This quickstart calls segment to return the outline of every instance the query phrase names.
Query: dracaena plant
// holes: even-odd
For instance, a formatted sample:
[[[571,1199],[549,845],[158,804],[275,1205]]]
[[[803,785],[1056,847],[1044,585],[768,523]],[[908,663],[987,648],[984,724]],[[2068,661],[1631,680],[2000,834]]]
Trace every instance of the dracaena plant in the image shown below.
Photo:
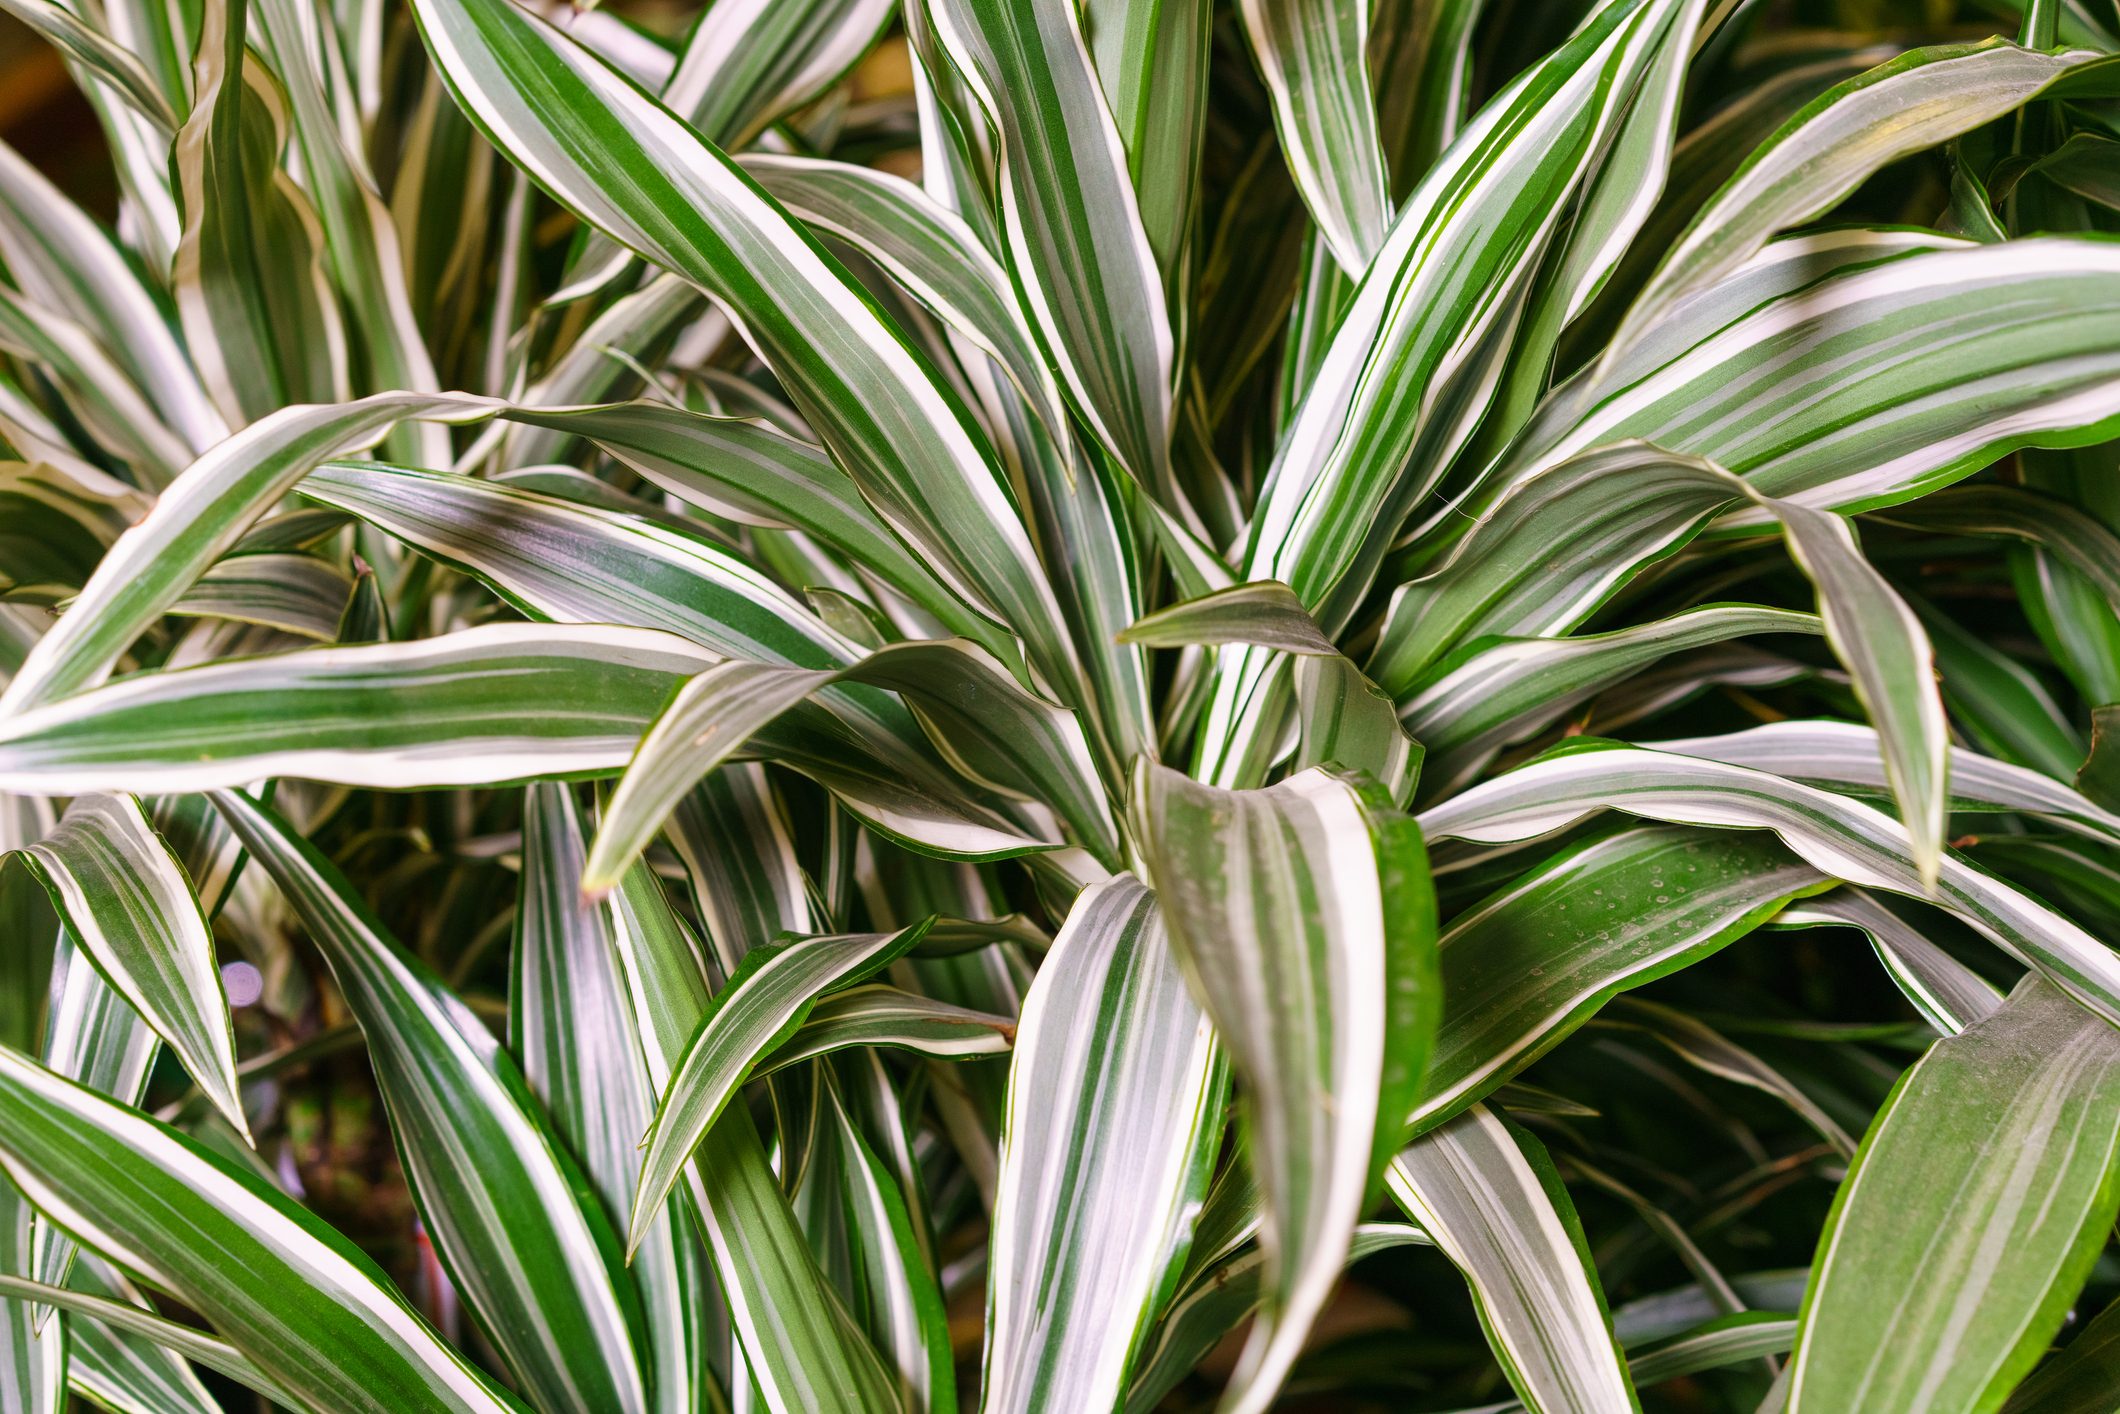
[[[698,17],[464,0],[0,0],[56,48],[100,129],[114,182],[0,153],[0,1171],[0,1410],[500,1411],[572,1414],[1349,1409],[2056,1411],[2112,1407],[2119,1392],[2120,1196],[2120,758],[2120,59],[2111,4],[1932,0],[717,0]]]

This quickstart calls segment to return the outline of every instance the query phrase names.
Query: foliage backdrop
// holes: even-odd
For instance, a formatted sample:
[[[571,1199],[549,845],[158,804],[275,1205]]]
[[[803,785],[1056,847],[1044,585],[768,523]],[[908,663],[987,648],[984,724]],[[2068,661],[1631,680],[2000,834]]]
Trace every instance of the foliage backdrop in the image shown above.
[[[100,131],[109,179],[0,161],[0,1412],[523,1411],[558,1414],[1187,1410],[2110,1411],[2120,1407],[2120,855],[2120,9],[2092,0],[716,0],[702,15],[458,0],[0,0],[63,59]]]

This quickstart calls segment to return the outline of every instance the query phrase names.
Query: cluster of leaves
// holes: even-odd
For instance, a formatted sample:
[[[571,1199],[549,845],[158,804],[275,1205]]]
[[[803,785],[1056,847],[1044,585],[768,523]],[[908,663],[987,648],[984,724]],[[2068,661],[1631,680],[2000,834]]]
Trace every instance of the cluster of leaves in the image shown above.
[[[2120,1407],[2120,1069],[2120,445],[2120,12],[2096,0],[901,0],[717,0],[675,41],[625,16],[470,0],[0,0],[59,49],[106,136],[118,205],[106,223],[5,146],[0,155],[0,1222],[0,1410],[514,1411],[565,1414],[1342,1409],[2088,1411]]]

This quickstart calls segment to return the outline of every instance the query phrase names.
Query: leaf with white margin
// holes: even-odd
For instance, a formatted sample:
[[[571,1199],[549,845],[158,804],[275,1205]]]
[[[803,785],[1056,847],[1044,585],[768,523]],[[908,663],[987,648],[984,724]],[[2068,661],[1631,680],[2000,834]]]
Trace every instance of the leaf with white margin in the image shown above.
[[[929,736],[959,770],[973,779],[1048,806],[1076,833],[1079,843],[1109,861],[1118,847],[1117,833],[1088,747],[1072,714],[1023,691],[983,650],[965,640],[922,640],[886,646],[846,668],[818,670],[736,661],[721,663],[683,684],[649,730],[614,794],[591,852],[583,887],[598,891],[613,885],[695,783],[733,756],[749,738],[805,700],[836,683],[858,683],[902,693],[930,723]],[[970,820],[954,852],[972,856],[1040,847],[1034,839],[1012,839]],[[828,787],[843,773],[806,760]]]
[[[388,1113],[393,1140],[428,1235],[453,1284],[515,1379],[542,1409],[586,1414],[644,1414],[649,1406],[632,1327],[638,1308],[620,1296],[615,1234],[572,1159],[566,1158],[516,1063],[461,1001],[389,935],[337,867],[274,812],[238,792],[219,792],[213,802],[258,866],[269,875],[326,959],[349,1010],[360,1025]]]
[[[1385,1180],[1393,1198],[1465,1275],[1490,1345],[1511,1385],[1532,1410],[1630,1410],[1640,1408],[1618,1347],[1581,1225],[1542,1145],[1479,1105],[1420,1137],[1389,1163]]]
[[[1530,840],[1607,808],[1675,823],[1772,830],[1812,867],[1847,882],[1935,902],[1966,921],[2013,956],[2040,970],[2090,1009],[2120,1024],[2120,958],[2075,923],[2030,896],[1946,853],[1932,893],[1911,863],[1913,848],[1903,825],[1860,801],[1755,770],[1581,737],[1516,770],[1481,784],[1420,814],[1421,827],[1430,835],[1493,843]]]
[[[1244,578],[1288,583],[1331,633],[1352,614],[1406,513],[1433,485],[1473,433],[1477,412],[1492,393],[1518,310],[1578,193],[1599,174],[1606,145],[1667,45],[1688,45],[1703,8],[1696,0],[1605,0],[1565,44],[1518,77],[1465,129],[1408,200],[1360,284],[1278,449],[1246,538]],[[1218,654],[1214,708],[1199,750],[1202,776],[1228,784],[1249,784],[1262,737],[1275,735],[1259,711],[1258,681],[1270,668],[1259,649],[1233,648]]]
[[[1141,482],[1164,495],[1169,489],[1174,339],[1160,272],[1140,212],[1123,144],[1088,52],[1075,0],[922,0],[935,34],[1000,138],[999,211],[1008,261],[1046,358],[1058,372],[1079,415],[1101,444]]]
[[[315,467],[329,458],[373,445],[406,417],[465,423],[490,416],[501,405],[463,396],[387,393],[343,405],[282,407],[202,454],[162,493],[151,512],[119,538],[67,614],[40,639],[0,699],[0,715],[14,714],[98,684],[140,633],[179,600],[204,571],[232,548],[249,526]]]
[[[1432,1045],[1440,996],[1435,981],[1433,898],[1420,831],[1373,792],[1315,768],[1264,790],[1222,791],[1145,760],[1137,766],[1131,806],[1136,830],[1181,966],[1249,1089],[1250,1157],[1265,1198],[1261,1240],[1268,1255],[1270,1298],[1231,1383],[1225,1409],[1256,1411],[1270,1404],[1337,1279],[1378,1164],[1395,1143]]]
[[[1996,37],[1976,44],[1948,44],[1912,50],[1837,86],[1813,100],[1752,152],[1740,169],[1699,209],[1685,233],[1670,246],[1658,271],[1641,292],[1606,348],[1617,352],[1685,296],[1713,285],[1755,253],[1774,232],[1825,213],[1881,167],[2004,117],[2104,57],[2090,50],[2040,54]]]
[[[1393,213],[1369,72],[1370,6],[1360,0],[1242,0],[1239,11],[1268,88],[1277,131],[1296,186],[1341,270],[1358,279],[1381,244]]]
[[[1664,826],[1636,826],[1572,847],[1541,864],[1452,920],[1438,942],[1445,1014],[1411,1125],[1429,1130],[1493,1090],[1583,1025],[1612,997],[1703,960],[1775,916],[1790,900],[1828,885],[1823,875],[1762,836]]]
[[[468,115],[499,149],[578,216],[716,298],[877,512],[968,602],[989,608],[1022,636],[1049,683],[1071,684],[1075,674],[1064,623],[1014,503],[1004,467],[969,411],[837,261],[728,157],[594,54],[506,0],[414,0],[413,13],[437,66]]]
[[[2111,1166],[2120,1150],[2120,1033],[2040,977],[2022,981],[2000,1008],[1958,1035],[1938,1041],[1904,1076],[1878,1115],[1834,1200],[1806,1294],[1791,1371],[1790,1414],[1851,1409],[1928,1414],[1992,1408],[2038,1359],[2088,1275],[2120,1206]]]
[[[120,996],[166,1041],[198,1085],[240,1134],[249,1135],[235,1072],[235,1050],[227,998],[221,983],[211,932],[192,885],[134,796],[84,795],[74,801],[56,827],[15,854],[44,887],[69,932]]]
[[[1190,1217],[1202,1195],[1221,1135],[1223,1062],[1211,1026],[1180,973],[1154,894],[1129,874],[1085,888],[1077,897],[1025,997],[1010,1074],[990,1250],[983,1412],[1109,1409],[1119,1403],[1133,1354],[1144,1341],[1152,1312],[1191,1236]]]
[[[628,996],[615,972],[608,910],[583,898],[579,883],[585,847],[583,818],[571,785],[531,785],[524,793],[523,844],[509,1012],[509,1046],[568,1154],[578,1159],[613,1229],[623,1220],[640,1167],[639,1139],[653,1118],[655,1101]],[[713,1379],[692,1304],[707,1299],[708,1275],[680,1205],[672,1204],[635,1253],[627,1278],[639,1288],[645,1337],[642,1367],[658,1414],[689,1414],[702,1399],[701,1388]]]
[[[1844,926],[1856,928],[1866,934],[1890,975],[1913,1006],[1943,1034],[1957,1034],[1995,1011],[2003,1003],[2002,993],[1861,888],[1844,887],[1821,897],[1802,900],[1781,911],[1771,926],[1793,928]]]
[[[82,1342],[82,1322],[103,1327],[115,1338],[145,1342],[223,1375],[269,1399],[293,1406],[301,1403],[226,1342],[163,1317],[144,1307],[106,1295],[0,1275],[0,1298],[59,1308],[77,1319],[66,1331],[69,1343]],[[203,1408],[218,1411],[221,1406],[207,1398]],[[77,1344],[69,1353],[77,1361],[83,1353]],[[100,1259],[89,1258],[82,1265],[102,1265]],[[124,1280],[113,1269],[105,1268],[118,1281]],[[79,1380],[81,1371],[70,1371],[70,1378]]]
[[[739,968],[710,1000],[661,1092],[656,1113],[643,1141],[646,1150],[633,1198],[627,1248],[635,1250],[705,1137],[762,1057],[790,1038],[819,997],[830,990],[863,981],[908,952],[926,930],[925,920],[898,931],[789,939],[756,947],[746,953]]]
[[[236,787],[278,776],[337,781],[373,789],[410,789],[617,774],[676,686],[716,662],[714,655],[678,634],[614,625],[506,624],[479,626],[425,640],[311,649],[137,675],[0,721],[0,789],[44,796],[125,789],[172,793]]]
[[[12,148],[0,142],[0,251],[12,280],[31,301],[69,317],[90,330],[156,406],[164,422],[196,453],[223,439],[228,431],[151,293],[103,228]]]
[[[171,1128],[52,1074],[12,1049],[0,1048],[0,1166],[35,1205],[78,1240],[181,1300],[312,1414],[401,1414],[409,1408],[476,1414],[522,1414],[523,1408],[433,1332],[364,1253],[265,1181]]]
[[[1876,747],[1874,729],[1860,724],[1820,719],[1773,722],[1727,734],[1639,742],[1645,748],[1771,771],[1779,775],[1882,796],[1888,789]],[[2120,845],[2120,815],[2105,809],[2075,789],[2042,773],[1955,746],[1950,748],[1950,811],[2020,812],[2111,845]]]

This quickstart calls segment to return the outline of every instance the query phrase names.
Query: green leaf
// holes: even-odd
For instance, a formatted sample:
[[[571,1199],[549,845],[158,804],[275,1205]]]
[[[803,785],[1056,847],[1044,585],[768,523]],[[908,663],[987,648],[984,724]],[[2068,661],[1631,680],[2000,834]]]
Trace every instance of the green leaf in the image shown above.
[[[2120,1034],[2042,979],[2029,978],[1991,1016],[1935,1046],[1906,1074],[1876,1119],[1835,1200],[1805,1299],[1792,1370],[1789,1409],[1946,1410],[1992,1408],[2034,1363],[2087,1275],[2120,1203],[2111,1168],[2120,1143]]]
[[[1018,1019],[975,1010],[884,984],[853,986],[819,999],[790,1037],[759,1060],[752,1074],[759,1078],[834,1052],[857,1047],[893,1047],[938,1060],[970,1059],[1008,1053],[1018,1030]],[[935,929],[931,926],[926,940],[933,940]]]
[[[1815,869],[1851,883],[1915,897],[1931,896],[1912,863],[1913,848],[1902,825],[1859,801],[1751,769],[1581,738],[1529,764],[1421,813],[1426,833],[1491,843],[1528,839],[1606,808],[1675,823],[1769,829]],[[2037,900],[1945,853],[1932,898],[2015,956],[2038,968],[2091,1010],[2120,1022],[2120,959],[2076,924]]]
[[[1702,6],[1683,0],[1614,0],[1599,7],[1567,43],[1514,80],[1463,133],[1409,198],[1354,296],[1277,451],[1245,544],[1244,578],[1282,580],[1335,632],[1346,622],[1407,512],[1434,484],[1472,433],[1472,413],[1490,395],[1513,320],[1508,316],[1536,278],[1538,258],[1576,196],[1599,172],[1605,147],[1665,44],[1687,46]],[[1225,650],[1218,663],[1216,697],[1227,723],[1204,740],[1198,756],[1208,777],[1238,784],[1239,767],[1274,730],[1254,706],[1263,663],[1257,650]],[[1639,176],[1661,183],[1660,171]]]
[[[1340,651],[1291,589],[1278,581],[1264,580],[1235,585],[1161,609],[1136,621],[1122,633],[1121,640],[1152,648],[1252,644],[1296,655],[1333,656]]]
[[[584,900],[578,887],[585,853],[581,815],[570,787],[545,783],[526,789],[522,877],[518,908],[510,1011],[510,1047],[566,1152],[578,1160],[611,1229],[624,1220],[640,1170],[639,1140],[653,1119],[656,1105],[630,1004],[617,971],[608,910]],[[642,1362],[654,1409],[675,1414],[695,1408],[702,1385],[712,1379],[692,1313],[708,1297],[705,1274],[681,1211],[667,1204],[620,1279],[636,1285],[644,1313],[646,1352]]]
[[[1712,461],[1743,477],[1761,495],[1846,512],[1896,504],[1957,481],[2017,447],[2095,445],[2120,429],[2120,395],[2113,392],[2112,312],[2120,303],[2120,243],[2097,236],[2058,236],[1984,245],[1921,249],[1850,267],[1752,306],[1735,301],[1760,297],[1747,267],[1675,308],[1601,378],[1586,373],[1551,395],[1510,458],[1515,477],[1622,439],[1637,438]],[[1763,251],[1754,266],[1806,265],[1811,244],[1784,241]],[[1729,527],[1764,522],[1763,508],[1730,517]]]
[[[2076,787],[2082,794],[2104,807],[2120,811],[2120,704],[2098,706],[2093,713],[2093,730],[2090,753],[2076,775]]]
[[[414,642],[319,648],[136,676],[0,722],[0,789],[52,794],[124,786],[166,792],[234,787],[276,775],[342,781],[370,787],[414,788],[617,774],[675,687],[713,662],[707,651],[673,633],[608,626],[496,624]]]
[[[700,1144],[759,1060],[792,1036],[820,995],[865,980],[911,950],[925,931],[925,922],[890,933],[852,934],[786,940],[751,949],[726,985],[708,1002],[661,1095],[653,1122],[643,1140],[646,1149],[629,1219],[628,1251],[634,1250]]]
[[[632,1329],[633,1309],[616,1288],[613,1231],[573,1163],[563,1157],[517,1065],[455,995],[390,937],[336,867],[273,813],[237,792],[219,792],[213,802],[259,866],[271,877],[328,961],[348,1008],[360,1023],[389,1113],[397,1151],[436,1252],[510,1371],[544,1409],[584,1411],[645,1411],[648,1402]]]
[[[1109,858],[1117,839],[1086,744],[1070,714],[1022,691],[997,664],[962,639],[887,645],[847,669],[817,671],[741,662],[720,664],[683,684],[645,737],[614,796],[590,858],[585,888],[607,889],[640,852],[692,785],[740,750],[746,740],[801,702],[836,683],[859,683],[905,693],[930,724],[929,737],[965,776],[1052,806],[1086,848]],[[953,807],[946,793],[936,805],[923,804],[919,777],[901,769],[896,780],[863,781],[856,771],[820,768],[820,781],[881,828],[929,847],[968,857],[1007,855],[1048,846],[1035,835],[982,820],[976,808]]]
[[[460,103],[491,141],[583,219],[717,298],[878,513],[958,592],[1021,632],[1042,672],[1053,682],[1072,681],[1071,659],[1059,613],[1020,520],[996,455],[970,415],[840,265],[726,156],[589,52],[504,0],[421,0],[413,9],[431,53]]]
[[[2044,1363],[2016,1389],[2004,1408],[2006,1414],[2093,1414],[2107,1407],[2116,1378],[2120,1378],[2120,1305],[2109,1305],[2058,1353]]]
[[[0,710],[15,714],[101,682],[137,636],[173,605],[208,568],[235,545],[252,523],[314,467],[331,457],[372,445],[404,417],[460,422],[489,417],[496,405],[457,396],[388,393],[340,406],[284,408],[260,419],[198,458],[158,500],[152,511],[118,539],[66,616],[39,640],[0,700]]]
[[[188,1072],[239,1133],[249,1134],[235,1075],[235,1046],[211,934],[192,885],[135,798],[122,795],[85,795],[76,799],[55,828],[14,855],[42,884],[72,938],[78,942],[110,985],[169,1045]]]
[[[90,331],[154,404],[162,421],[198,453],[225,437],[228,429],[204,391],[191,364],[149,290],[103,228],[10,147],[0,143],[0,253],[13,280],[30,302],[69,318]]]
[[[833,1390],[851,1410],[901,1412],[896,1383],[819,1268],[776,1177],[749,1111],[740,1104],[727,1107],[683,1172],[684,1192],[712,1254],[749,1373],[774,1414],[807,1414],[818,1390]],[[608,899],[616,958],[635,1016],[652,1083],[665,1093],[684,1049],[707,1013],[711,995],[704,956],[644,866],[635,866]]]
[[[1996,37],[1976,44],[1952,44],[1912,50],[1815,98],[1751,153],[1742,166],[1700,210],[1634,303],[1607,349],[1620,351],[1689,293],[1706,289],[1742,264],[1777,231],[1826,213],[1874,172],[1905,156],[1929,148],[2011,113],[2101,57],[2085,49],[2057,54],[2036,53]]]
[[[1126,152],[1085,43],[1078,6],[1070,0],[920,0],[948,57],[997,134],[1000,151],[1000,216],[1007,257],[1047,361],[1055,368],[1077,412],[1099,443],[1139,480],[1168,498],[1173,374],[1173,336],[1156,259],[1136,198]]]
[[[335,402],[347,395],[348,347],[340,313],[323,264],[323,234],[309,197],[278,164],[286,142],[286,96],[270,74],[246,55],[248,0],[206,6],[195,61],[195,105],[178,136],[170,159],[181,189],[184,225],[170,276],[187,342],[223,415],[239,427],[291,404]]]
[[[1010,1071],[989,1262],[983,1408],[988,1411],[1105,1409],[1118,1405],[1130,1368],[1191,1236],[1190,1223],[1221,1139],[1223,1064],[1211,1027],[1180,973],[1154,893],[1124,874],[1079,893],[1027,994]]]
[[[183,1361],[193,1361],[281,1403],[298,1406],[300,1400],[268,1377],[237,1350],[221,1340],[153,1313],[124,1277],[94,1258],[83,1261],[80,1272],[98,1272],[86,1281],[87,1291],[54,1286],[0,1275],[0,1294],[13,1302],[34,1302],[57,1307],[75,1318],[65,1332],[76,1367],[69,1377],[80,1382],[83,1372],[77,1367],[84,1359],[91,1364],[90,1389],[97,1398],[121,1376],[130,1375],[127,1384],[136,1387],[142,1376],[196,1389],[200,1410],[219,1410]],[[142,1346],[183,1357],[154,1368]],[[118,1368],[113,1357],[122,1358],[130,1370]]]
[[[1359,279],[1384,238],[1392,213],[1376,111],[1369,88],[1369,6],[1340,0],[1245,0],[1239,10],[1271,96],[1276,127],[1295,182],[1342,271]]]
[[[642,402],[605,407],[544,411],[522,408],[506,414],[511,421],[586,437],[654,485],[714,515],[740,523],[799,530],[877,574],[947,624],[995,649],[1009,638],[946,588],[863,501],[853,481],[817,446],[795,440],[757,420],[703,416],[656,403]]]
[[[407,1408],[520,1413],[521,1408],[439,1338],[357,1248],[269,1185],[186,1136],[47,1072],[13,1049],[0,1049],[0,1164],[35,1204],[79,1240],[184,1302],[307,1410],[399,1414]]]
[[[1760,837],[1663,826],[1628,828],[1565,850],[1454,919],[1439,941],[1444,1017],[1412,1122],[1417,1130],[1430,1129],[1479,1099],[1572,1033],[1614,996],[1702,960],[1756,928],[1794,897],[1825,886],[1820,873]]]
[[[1479,1105],[1418,1139],[1390,1162],[1386,1180],[1394,1199],[1466,1276],[1484,1329],[1507,1378],[1527,1407],[1535,1411],[1639,1408],[1618,1347],[1579,1221],[1543,1147]]]
[[[1314,768],[1264,791],[1228,791],[1192,782],[1175,771],[1144,761],[1134,784],[1135,828],[1182,967],[1249,1089],[1250,1153],[1265,1198],[1262,1231],[1272,1296],[1234,1377],[1228,1408],[1263,1408],[1273,1397],[1336,1280],[1378,1162],[1394,1142],[1432,1045],[1438,1002],[1433,949],[1433,901],[1420,834],[1407,818],[1376,807],[1356,786]]]

